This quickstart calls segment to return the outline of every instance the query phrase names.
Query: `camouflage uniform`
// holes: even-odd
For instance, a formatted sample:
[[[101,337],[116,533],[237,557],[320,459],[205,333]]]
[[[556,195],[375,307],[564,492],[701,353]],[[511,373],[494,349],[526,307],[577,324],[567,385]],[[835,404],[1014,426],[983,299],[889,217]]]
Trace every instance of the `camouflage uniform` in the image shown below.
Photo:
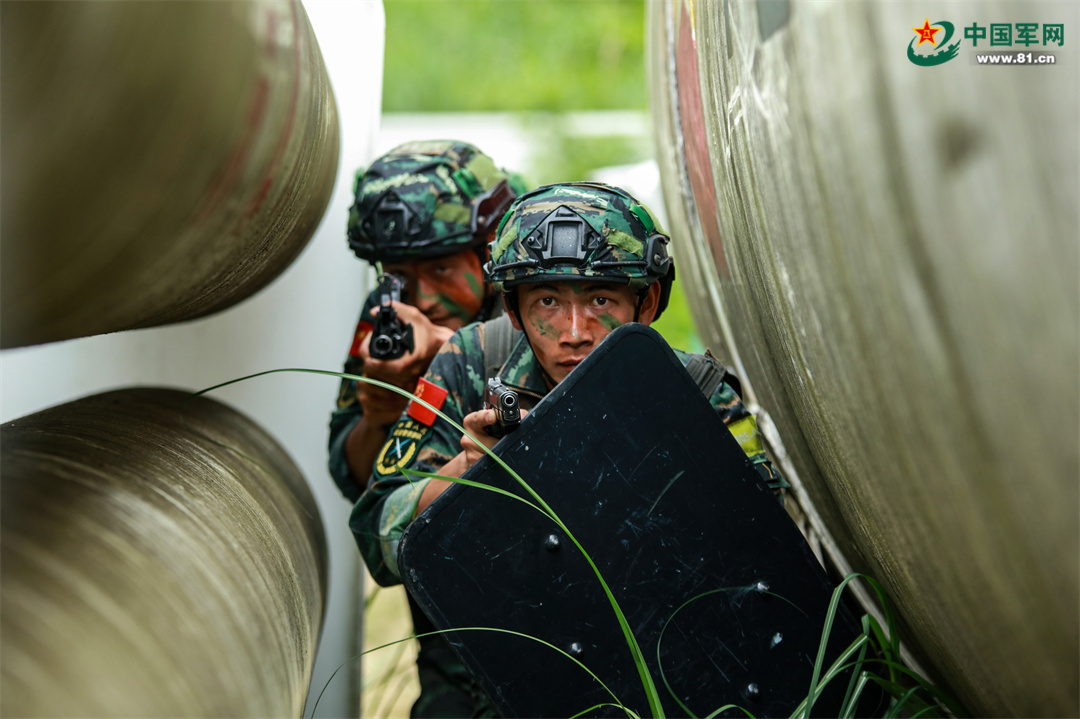
[[[510,198],[526,190],[522,176],[498,169],[490,158],[471,144],[453,141],[424,141],[402,144],[357,173],[353,190],[355,200],[348,215],[348,244],[359,258],[371,262],[397,262],[448,255],[483,244],[487,222],[496,223]],[[447,642],[439,634],[419,639],[418,671],[422,692],[410,712],[413,717],[483,716],[491,707]],[[344,496],[354,503],[363,492],[367,477],[354,478],[347,461],[345,447],[348,437],[364,415],[358,399],[358,381],[342,379],[336,406],[330,421],[328,466],[331,475]],[[364,303],[343,372],[362,377],[365,363],[360,355],[360,344],[372,329],[372,311],[380,302],[374,289]],[[409,597],[415,634],[431,633],[435,628]],[[490,293],[475,321],[494,317],[501,306]],[[485,217],[483,213],[488,211],[499,216]]]
[[[353,510],[349,523],[374,579],[384,586],[399,583],[401,574],[397,561],[397,551],[402,534],[414,518],[421,493],[430,480],[407,475],[403,470],[437,473],[445,463],[461,451],[461,432],[440,418],[429,425],[413,416],[424,414],[415,402],[391,430],[389,440],[377,460],[370,485]],[[448,392],[439,409],[460,425],[467,414],[483,409],[486,380],[484,355],[486,323],[477,323],[457,331],[433,361],[424,380]],[[722,382],[708,400],[774,490],[786,486],[765,455],[756,428],[756,422],[733,389]],[[522,408],[531,409],[548,391],[538,363],[522,332],[514,332],[518,338],[499,374],[505,384],[518,391]],[[675,349],[676,354],[685,365],[692,355]],[[432,391],[425,386],[424,398],[432,397]],[[428,400],[436,407],[441,402]]]
[[[356,174],[353,191],[355,200],[349,212],[348,233],[350,246],[359,258],[369,261],[393,262],[452,254],[483,242],[475,237],[470,208],[505,181],[514,195],[526,191],[524,179],[519,175],[497,168],[491,159],[469,143],[450,141],[418,141],[401,145],[381,157],[370,167]],[[354,503],[363,491],[367,477],[352,477],[345,455],[345,441],[364,414],[357,395],[358,383],[353,380],[342,380],[335,409],[330,420],[329,449],[329,471],[342,493]],[[377,290],[372,290],[362,308],[351,348],[343,372],[362,376],[365,364],[359,354],[360,344],[372,328],[371,310],[378,306]],[[373,210],[392,206],[396,211],[389,216],[403,219],[403,228],[388,227]],[[494,317],[502,307],[490,294],[479,315],[473,319],[478,321]]]
[[[516,285],[539,281],[572,281],[611,282],[625,285],[638,292],[638,312],[651,284],[659,281],[660,293],[655,318],[666,308],[675,271],[666,249],[667,239],[648,210],[620,189],[593,183],[569,183],[535,190],[517,198],[500,224],[485,274],[497,292],[503,292],[511,311],[517,313]],[[407,476],[406,470],[435,473],[461,451],[461,432],[414,401],[390,431],[389,438],[376,460],[371,482],[354,508],[349,522],[373,578],[383,586],[400,582],[397,552],[401,536],[416,514],[419,498],[430,480]],[[487,323],[476,323],[459,330],[435,357],[416,393],[460,425],[465,415],[483,408],[489,358],[485,357],[486,342],[495,322],[508,323],[508,317]],[[762,449],[754,420],[730,386],[722,382],[708,399],[772,487],[784,486],[783,479],[772,469]],[[505,384],[517,390],[522,407],[529,410],[549,391],[543,370],[524,333],[517,330],[513,346],[498,373]],[[684,365],[691,356],[677,351]]]

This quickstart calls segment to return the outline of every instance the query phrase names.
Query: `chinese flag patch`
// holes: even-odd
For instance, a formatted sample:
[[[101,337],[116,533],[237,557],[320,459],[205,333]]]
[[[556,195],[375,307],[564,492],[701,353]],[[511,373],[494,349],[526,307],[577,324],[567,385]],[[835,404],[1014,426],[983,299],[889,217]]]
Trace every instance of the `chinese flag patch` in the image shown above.
[[[354,357],[360,357],[360,348],[363,341],[373,328],[373,324],[366,320],[361,320],[357,326],[352,345],[350,349],[349,354]]]
[[[421,378],[413,395],[427,402],[437,409],[441,409],[449,391],[425,379]],[[415,401],[411,401],[407,411],[408,416],[427,426],[432,426],[437,416],[435,412],[423,405]]]

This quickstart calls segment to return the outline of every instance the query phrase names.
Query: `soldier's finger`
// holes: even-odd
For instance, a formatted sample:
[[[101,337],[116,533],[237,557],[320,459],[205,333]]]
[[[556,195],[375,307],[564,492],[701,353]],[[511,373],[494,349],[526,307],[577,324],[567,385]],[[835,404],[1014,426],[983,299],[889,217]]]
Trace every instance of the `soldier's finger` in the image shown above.
[[[394,301],[392,304],[399,317],[404,321],[410,324],[428,325],[432,323],[417,307],[402,302]]]
[[[491,409],[482,409],[464,416],[463,425],[468,433],[475,435],[486,427],[496,422],[495,410]]]

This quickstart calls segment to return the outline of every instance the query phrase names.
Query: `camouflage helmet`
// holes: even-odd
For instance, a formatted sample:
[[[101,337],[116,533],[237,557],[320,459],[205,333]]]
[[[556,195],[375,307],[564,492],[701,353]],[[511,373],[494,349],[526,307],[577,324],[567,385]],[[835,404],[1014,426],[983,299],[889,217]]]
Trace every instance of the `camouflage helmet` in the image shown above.
[[[347,230],[350,247],[359,258],[369,261],[393,262],[451,254],[466,248],[483,244],[513,199],[525,189],[522,179],[496,167],[492,160],[473,145],[461,141],[443,140],[412,142],[400,145],[378,159],[368,168],[357,173],[354,184],[354,202],[350,209]]]
[[[616,187],[596,182],[576,182],[544,186],[517,197],[500,224],[496,240],[490,243],[491,260],[484,267],[486,278],[497,292],[505,293],[516,285],[554,280],[585,280],[617,282],[638,290],[642,297],[649,286],[658,280],[662,285],[656,317],[666,308],[675,274],[674,264],[666,249],[669,239],[648,209],[628,193]]]

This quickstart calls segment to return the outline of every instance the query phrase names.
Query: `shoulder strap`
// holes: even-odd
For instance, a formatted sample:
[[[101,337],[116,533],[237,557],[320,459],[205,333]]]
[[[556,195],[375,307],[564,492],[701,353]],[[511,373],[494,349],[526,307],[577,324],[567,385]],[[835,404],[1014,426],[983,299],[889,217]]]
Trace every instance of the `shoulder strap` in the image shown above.
[[[726,382],[741,398],[742,394],[741,384],[736,376],[725,367],[712,355],[710,350],[706,349],[705,354],[691,354],[685,366],[686,370],[702,392],[707,398],[712,396],[722,382]]]
[[[485,323],[484,348],[485,381],[496,376],[508,358],[512,349],[516,333],[510,321],[509,315],[505,314]]]

